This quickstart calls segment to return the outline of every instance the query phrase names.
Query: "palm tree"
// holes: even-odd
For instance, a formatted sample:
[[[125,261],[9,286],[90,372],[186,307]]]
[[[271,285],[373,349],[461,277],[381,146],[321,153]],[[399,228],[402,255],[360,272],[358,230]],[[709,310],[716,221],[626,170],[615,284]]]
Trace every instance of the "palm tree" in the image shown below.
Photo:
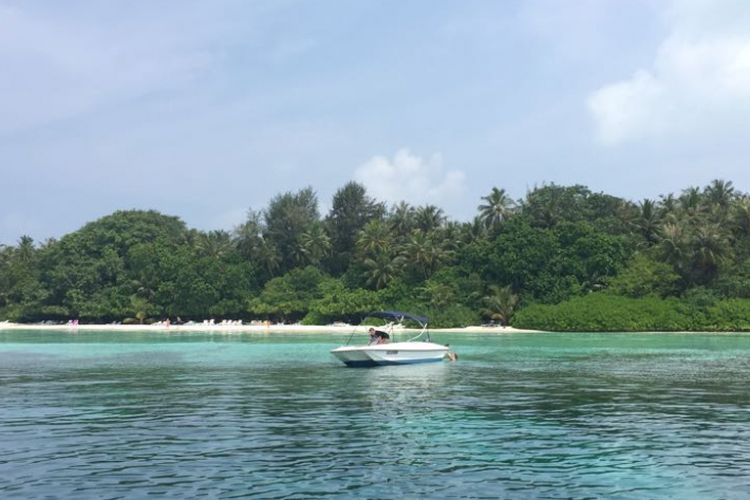
[[[513,315],[516,307],[519,301],[519,297],[515,294],[513,294],[511,286],[500,287],[496,285],[489,286],[490,293],[483,298],[483,302],[485,306],[481,313],[493,320],[499,321],[501,325],[506,326],[509,322]]]
[[[441,226],[445,222],[446,218],[443,212],[443,210],[433,205],[428,205],[417,208],[415,214],[415,221],[417,229],[420,229],[425,232],[429,232]]]
[[[727,236],[721,225],[708,223],[697,226],[691,239],[692,257],[692,267],[698,281],[704,283],[710,282],[717,274],[719,265],[728,258],[731,250]]]
[[[263,238],[262,236],[264,231],[263,214],[260,212],[249,210],[247,216],[247,220],[242,224],[234,229],[234,241],[237,248],[240,253],[245,259],[252,260],[257,259],[261,251],[260,248],[263,244]]]
[[[720,207],[726,211],[735,195],[735,191],[732,182],[716,179],[711,182],[711,184],[705,188],[704,195],[709,203]]]
[[[368,223],[359,233],[357,241],[357,248],[362,254],[367,255],[387,254],[391,252],[392,244],[392,239],[391,234],[387,226],[379,220],[375,220]]]
[[[309,263],[318,264],[329,253],[331,246],[331,239],[326,233],[322,225],[318,223],[313,225],[309,230],[300,236],[300,246],[303,254]]]
[[[660,218],[655,202],[649,199],[645,199],[639,206],[639,215],[635,222],[635,225],[646,241],[648,245],[652,245],[658,241],[658,234],[660,226]]]
[[[389,226],[394,233],[399,236],[404,236],[410,233],[415,224],[415,209],[402,200],[398,205],[394,206],[388,220]]]
[[[665,216],[670,213],[673,213],[677,208],[677,201],[674,195],[671,193],[667,195],[660,195],[660,216],[664,217]]]
[[[430,304],[431,308],[439,309],[444,308],[455,302],[455,293],[452,287],[443,283],[435,283],[427,281],[424,286],[419,289],[421,293],[421,299]]]
[[[733,217],[734,229],[741,235],[745,236],[750,235],[750,198],[746,197],[742,197],[733,204]]]
[[[422,230],[415,230],[405,244],[403,254],[410,266],[419,270],[422,277],[426,279],[431,275],[442,261],[446,258],[447,254],[433,238],[429,238]]]
[[[500,189],[493,187],[489,195],[480,198],[486,202],[478,206],[480,219],[488,229],[497,227],[512,214],[515,206],[513,200],[509,197],[504,189]]]
[[[234,247],[230,233],[223,230],[213,230],[206,233],[202,232],[197,235],[195,242],[195,247],[198,252],[204,256],[218,259],[226,256],[230,254]]]
[[[373,258],[366,258],[363,263],[367,269],[366,278],[367,276],[367,284],[377,289],[381,289],[387,286],[400,272],[404,262],[403,257],[399,256],[392,258],[387,254],[383,253]]]
[[[258,259],[263,265],[264,270],[268,273],[269,276],[275,276],[280,269],[281,263],[281,257],[278,251],[274,245],[268,241],[262,240],[262,244],[258,249]]]
[[[663,225],[661,231],[660,247],[665,259],[673,265],[678,272],[683,271],[685,262],[687,258],[687,241],[686,232],[682,224],[674,223],[670,222]]]
[[[697,215],[701,209],[701,203],[702,199],[700,189],[696,187],[689,187],[683,191],[679,199],[679,204],[682,211],[690,217]]]
[[[24,264],[29,264],[33,259],[35,250],[34,246],[34,242],[33,238],[27,235],[23,235],[19,240],[17,250],[17,255],[20,262]]]
[[[467,222],[462,225],[462,241],[465,243],[471,243],[487,237],[487,228],[479,216],[476,216],[471,222]]]
[[[143,324],[145,319],[148,317],[152,309],[152,307],[148,300],[142,297],[136,295],[130,296],[130,310],[133,314],[133,317],[141,324]]]

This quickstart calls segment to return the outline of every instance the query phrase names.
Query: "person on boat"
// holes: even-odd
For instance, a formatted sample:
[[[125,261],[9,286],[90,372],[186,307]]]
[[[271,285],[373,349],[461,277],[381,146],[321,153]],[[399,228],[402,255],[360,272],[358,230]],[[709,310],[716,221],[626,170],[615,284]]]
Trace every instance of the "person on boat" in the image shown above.
[[[368,345],[375,345],[389,342],[389,335],[385,332],[375,329],[371,327],[368,331],[370,336],[369,340]]]
[[[379,337],[377,334],[375,329],[371,327],[368,331],[369,335],[369,340],[368,345],[371,345],[379,343]]]

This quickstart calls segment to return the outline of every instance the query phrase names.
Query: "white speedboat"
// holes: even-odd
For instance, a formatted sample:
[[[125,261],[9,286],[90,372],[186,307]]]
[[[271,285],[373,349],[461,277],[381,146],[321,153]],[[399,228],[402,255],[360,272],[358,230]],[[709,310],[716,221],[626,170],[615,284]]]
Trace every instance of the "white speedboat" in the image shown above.
[[[368,314],[368,317],[381,318],[390,321],[389,326],[390,334],[386,332],[379,332],[379,343],[371,343],[367,345],[355,346],[345,345],[332,350],[332,354],[348,366],[353,367],[364,367],[386,365],[410,364],[442,361],[446,356],[450,347],[431,342],[427,328],[428,318],[396,311],[383,311]],[[421,327],[419,334],[407,341],[395,342],[390,342],[394,324],[400,324],[405,320],[410,320],[418,323]],[[354,334],[348,338],[350,342]],[[426,340],[419,341],[423,336]]]

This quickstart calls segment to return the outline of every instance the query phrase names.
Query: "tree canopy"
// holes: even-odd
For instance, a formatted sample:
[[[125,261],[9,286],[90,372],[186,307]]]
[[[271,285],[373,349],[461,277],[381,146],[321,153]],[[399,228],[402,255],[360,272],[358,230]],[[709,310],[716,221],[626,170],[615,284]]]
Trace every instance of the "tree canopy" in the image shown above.
[[[23,234],[15,245],[0,246],[0,320],[31,321],[64,321],[71,318],[92,322],[147,322],[168,317],[174,320],[225,318],[317,322],[355,319],[367,311],[380,308],[406,309],[433,317],[440,326],[456,326],[489,321],[559,329],[565,325],[549,318],[583,314],[587,307],[630,310],[641,299],[654,314],[693,314],[694,322],[666,321],[675,325],[722,325],[721,313],[733,318],[726,324],[744,325],[745,300],[750,300],[750,197],[728,181],[716,180],[703,188],[689,187],[679,193],[637,201],[626,200],[580,186],[543,185],[532,189],[521,200],[512,200],[503,188],[493,187],[478,201],[476,218],[466,222],[451,220],[437,205],[413,206],[404,201],[391,207],[369,196],[364,185],[350,181],[335,192],[329,212],[322,218],[313,188],[279,194],[262,210],[249,210],[246,220],[232,231],[190,229],[177,217],[142,210],[116,211],[56,240],[37,243]],[[700,306],[704,316],[694,316]]]

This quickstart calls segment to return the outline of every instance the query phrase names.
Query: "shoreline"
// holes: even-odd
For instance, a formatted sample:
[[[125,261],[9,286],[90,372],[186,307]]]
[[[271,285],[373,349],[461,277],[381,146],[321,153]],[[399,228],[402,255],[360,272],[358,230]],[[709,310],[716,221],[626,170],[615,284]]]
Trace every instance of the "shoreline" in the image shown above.
[[[365,333],[369,327],[382,328],[382,325],[352,325],[344,324],[322,325],[280,324],[259,325],[255,324],[212,324],[198,323],[177,325],[173,324],[167,325],[162,323],[125,325],[119,324],[29,324],[0,321],[0,331],[21,330],[70,332],[88,331],[129,332],[219,333],[224,334],[245,333],[268,334],[342,334]],[[503,334],[530,333],[535,334],[560,333],[628,333],[669,334],[726,334],[749,333],[741,331],[707,330],[696,331],[679,330],[624,331],[620,332],[608,331],[567,332],[563,331],[549,331],[497,326],[490,327],[480,326],[469,326],[467,327],[427,329],[432,333],[473,334]],[[415,334],[422,330],[411,328],[395,328],[396,332]]]
[[[350,325],[346,324],[324,325],[306,325],[294,324],[290,325],[278,324],[260,325],[244,324],[240,325],[224,324],[206,324],[200,323],[176,325],[159,323],[148,325],[96,324],[62,325],[28,324],[6,322],[0,322],[0,330],[30,330],[72,332],[79,331],[143,332],[201,332],[234,333],[333,333],[346,334],[359,331],[365,332],[370,326],[379,327],[383,325]],[[545,333],[537,330],[530,330],[496,326],[492,327],[474,326],[459,328],[451,328],[429,329],[430,333],[439,333],[443,332],[476,334],[481,333],[497,334],[502,333]],[[419,333],[420,329],[398,328],[397,332]]]

